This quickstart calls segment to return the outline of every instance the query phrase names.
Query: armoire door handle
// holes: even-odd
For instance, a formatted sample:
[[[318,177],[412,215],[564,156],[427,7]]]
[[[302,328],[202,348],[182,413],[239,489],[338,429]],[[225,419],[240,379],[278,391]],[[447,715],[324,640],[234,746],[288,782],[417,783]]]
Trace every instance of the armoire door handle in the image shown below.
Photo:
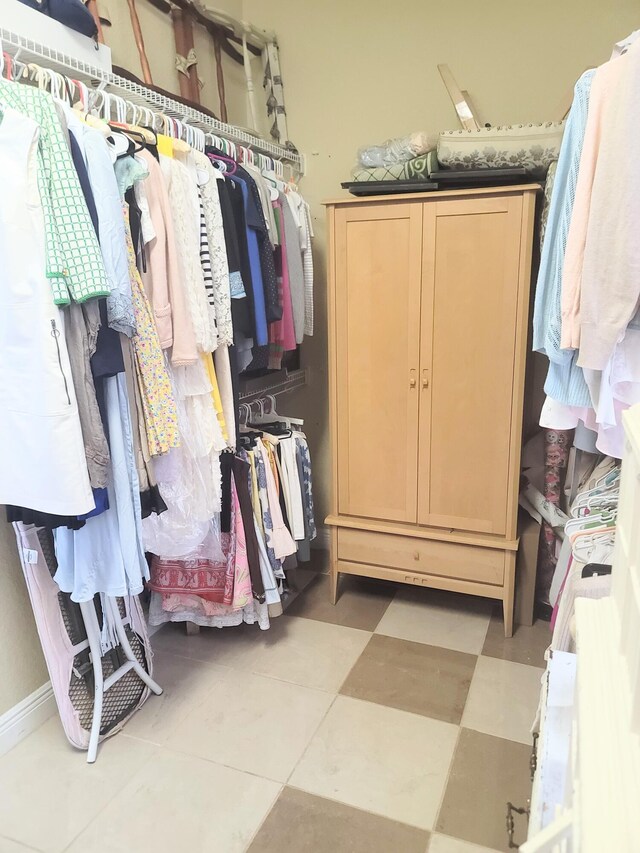
[[[423,369],[422,372],[422,388],[426,390],[429,386],[429,372],[427,369]]]
[[[416,380],[416,370],[411,368],[410,372],[410,376],[409,387],[411,388],[415,388],[417,383]]]

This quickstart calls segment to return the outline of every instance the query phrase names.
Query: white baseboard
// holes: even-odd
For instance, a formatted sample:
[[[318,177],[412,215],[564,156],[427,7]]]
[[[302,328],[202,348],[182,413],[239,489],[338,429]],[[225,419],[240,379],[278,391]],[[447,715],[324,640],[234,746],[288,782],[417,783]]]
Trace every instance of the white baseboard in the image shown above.
[[[322,526],[317,526],[317,534],[315,539],[311,543],[311,548],[315,550],[329,550],[330,546],[330,531],[328,527]]]
[[[19,703],[0,716],[0,757],[8,752],[21,741],[38,728],[48,719],[56,713],[56,705],[51,682],[47,682]]]

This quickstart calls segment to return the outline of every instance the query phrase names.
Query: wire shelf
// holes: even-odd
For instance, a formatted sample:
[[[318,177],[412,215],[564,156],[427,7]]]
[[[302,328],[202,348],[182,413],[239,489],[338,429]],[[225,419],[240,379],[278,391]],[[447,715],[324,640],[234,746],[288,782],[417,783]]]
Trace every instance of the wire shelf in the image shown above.
[[[263,139],[247,131],[225,123],[189,106],[184,105],[177,100],[154,91],[142,85],[34,40],[0,26],[0,39],[5,52],[25,63],[31,62],[42,65],[66,76],[80,81],[93,88],[99,88],[125,99],[139,107],[148,108],[210,133],[223,137],[253,150],[291,164],[301,176],[305,173],[305,156],[296,151]]]
[[[239,398],[240,402],[251,402],[271,395],[275,396],[305,387],[308,383],[308,368],[288,372],[284,378],[280,376],[274,377],[266,377],[271,380],[266,383],[264,378],[253,380],[249,380],[251,387],[247,387],[239,393]],[[258,388],[254,383],[262,383]]]
[[[109,76],[109,72],[96,66],[44,44],[0,26],[0,37],[3,51],[14,57],[19,56],[20,61],[25,62],[41,63],[57,72],[80,80],[88,84],[95,85],[103,81]]]
[[[105,91],[121,96],[138,106],[149,107],[170,117],[176,118],[205,131],[231,140],[259,152],[285,161],[294,165],[299,173],[304,173],[304,157],[296,151],[265,140],[247,131],[225,123],[202,112],[115,74],[109,74]]]

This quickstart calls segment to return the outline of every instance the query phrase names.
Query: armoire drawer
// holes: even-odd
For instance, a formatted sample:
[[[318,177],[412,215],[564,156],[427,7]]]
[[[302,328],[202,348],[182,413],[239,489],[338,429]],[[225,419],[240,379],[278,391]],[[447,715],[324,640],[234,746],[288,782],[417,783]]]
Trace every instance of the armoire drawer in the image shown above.
[[[504,551],[454,543],[343,528],[337,530],[338,559],[389,567],[415,572],[497,585],[502,585],[504,580]]]

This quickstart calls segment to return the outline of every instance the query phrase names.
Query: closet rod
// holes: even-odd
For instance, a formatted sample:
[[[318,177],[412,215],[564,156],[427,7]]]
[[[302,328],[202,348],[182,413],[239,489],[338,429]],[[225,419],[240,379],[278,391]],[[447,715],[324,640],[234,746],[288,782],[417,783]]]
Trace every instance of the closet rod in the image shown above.
[[[2,50],[23,63],[36,63],[84,83],[91,89],[95,89],[122,97],[139,107],[151,109],[204,131],[231,140],[252,150],[281,160],[292,165],[301,177],[305,172],[305,156],[292,149],[261,139],[242,129],[225,123],[202,112],[118,75],[100,68],[0,26],[0,39]]]

